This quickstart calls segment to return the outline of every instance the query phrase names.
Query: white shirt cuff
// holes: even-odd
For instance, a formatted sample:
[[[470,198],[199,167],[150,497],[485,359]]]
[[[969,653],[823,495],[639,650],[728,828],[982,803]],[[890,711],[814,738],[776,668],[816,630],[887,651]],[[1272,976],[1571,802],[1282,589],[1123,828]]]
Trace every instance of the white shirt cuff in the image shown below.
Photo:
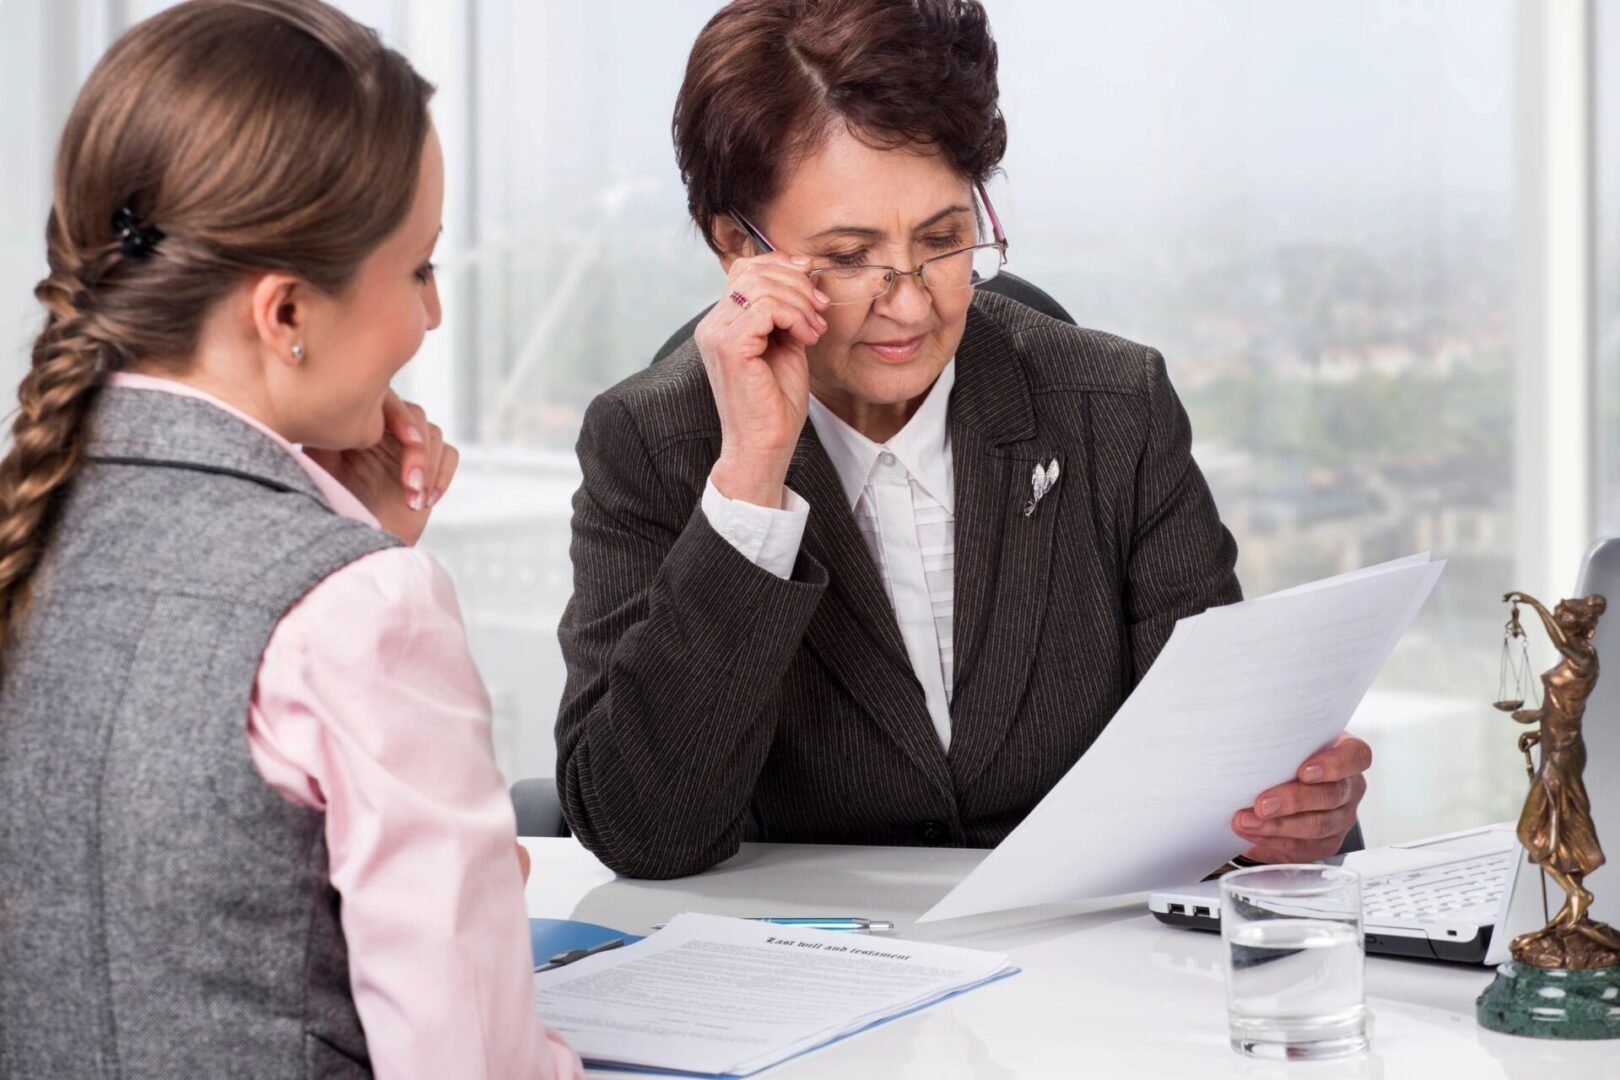
[[[809,515],[810,505],[790,488],[784,487],[784,508],[774,509],[725,497],[711,480],[707,481],[701,504],[702,509],[711,527],[749,561],[784,580],[791,577]]]

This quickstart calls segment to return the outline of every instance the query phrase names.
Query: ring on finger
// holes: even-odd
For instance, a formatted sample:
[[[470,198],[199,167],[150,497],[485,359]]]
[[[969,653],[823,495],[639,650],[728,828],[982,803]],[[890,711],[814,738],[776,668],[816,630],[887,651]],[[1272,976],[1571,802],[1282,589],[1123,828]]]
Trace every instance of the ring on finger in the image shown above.
[[[739,291],[733,290],[730,294],[729,298],[744,310],[748,310],[751,306],[751,301],[743,294]]]

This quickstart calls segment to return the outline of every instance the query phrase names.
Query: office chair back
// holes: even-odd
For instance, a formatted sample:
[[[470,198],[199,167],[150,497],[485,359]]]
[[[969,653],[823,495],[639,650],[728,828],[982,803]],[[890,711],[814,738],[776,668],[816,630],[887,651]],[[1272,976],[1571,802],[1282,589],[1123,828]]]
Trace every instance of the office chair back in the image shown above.
[[[526,837],[564,837],[571,834],[564,820],[555,781],[552,777],[521,779],[510,786],[510,796],[514,806],[517,834]]]

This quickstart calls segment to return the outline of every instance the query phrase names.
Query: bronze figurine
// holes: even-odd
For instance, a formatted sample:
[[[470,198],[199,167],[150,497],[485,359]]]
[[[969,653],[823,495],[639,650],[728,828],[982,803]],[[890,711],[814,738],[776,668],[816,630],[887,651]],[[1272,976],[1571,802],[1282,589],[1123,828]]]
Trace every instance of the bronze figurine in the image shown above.
[[[1599,659],[1592,639],[1607,602],[1602,595],[1560,601],[1552,613],[1531,596],[1511,591],[1503,599],[1514,604],[1508,627],[1509,636],[1523,638],[1518,605],[1523,602],[1537,612],[1562,661],[1542,675],[1543,703],[1540,708],[1522,708],[1523,700],[1501,701],[1498,706],[1513,708],[1513,721],[1540,726],[1519,736],[1519,749],[1528,756],[1531,748],[1540,745],[1540,758],[1517,828],[1517,836],[1531,860],[1566,892],[1566,902],[1543,929],[1515,937],[1510,948],[1515,961],[1539,968],[1588,969],[1620,965],[1620,932],[1587,916],[1594,896],[1583,886],[1583,878],[1604,863],[1583,778],[1587,755],[1581,729],[1586,704],[1599,676]]]

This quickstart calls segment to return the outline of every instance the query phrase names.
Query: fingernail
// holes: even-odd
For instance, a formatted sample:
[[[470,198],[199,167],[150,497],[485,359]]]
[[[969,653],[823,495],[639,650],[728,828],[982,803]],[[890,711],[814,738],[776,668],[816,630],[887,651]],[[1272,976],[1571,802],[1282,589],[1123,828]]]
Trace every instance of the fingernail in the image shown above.
[[[442,491],[436,491],[428,498],[427,505],[430,509],[435,506],[442,496]]]
[[[1258,814],[1262,816],[1269,816],[1275,813],[1281,807],[1281,800],[1277,797],[1268,797],[1259,801],[1256,807]]]
[[[1305,783],[1314,782],[1319,780],[1324,776],[1324,771],[1322,767],[1318,765],[1311,765],[1304,768],[1301,772],[1301,778]]]
[[[826,304],[830,304],[830,297],[819,289],[813,290],[815,298],[822,303]]]
[[[801,255],[796,255],[791,257],[791,261],[794,265],[801,266],[805,266],[810,264],[811,260],[809,257]]]
[[[405,431],[405,439],[407,443],[415,445],[423,443],[423,437],[419,429],[414,426],[408,426]]]
[[[408,502],[410,509],[414,512],[419,512],[423,509],[424,495],[420,492],[415,493],[417,494],[412,495]]]
[[[827,329],[828,325],[829,325],[826,319],[818,313],[813,313],[815,316],[815,323],[823,330]]]
[[[408,487],[414,492],[421,493],[424,487],[424,474],[422,468],[415,468],[411,470],[408,479]]]
[[[1256,815],[1250,812],[1245,811],[1239,815],[1239,824],[1242,828],[1249,829],[1257,829],[1263,824]]]

